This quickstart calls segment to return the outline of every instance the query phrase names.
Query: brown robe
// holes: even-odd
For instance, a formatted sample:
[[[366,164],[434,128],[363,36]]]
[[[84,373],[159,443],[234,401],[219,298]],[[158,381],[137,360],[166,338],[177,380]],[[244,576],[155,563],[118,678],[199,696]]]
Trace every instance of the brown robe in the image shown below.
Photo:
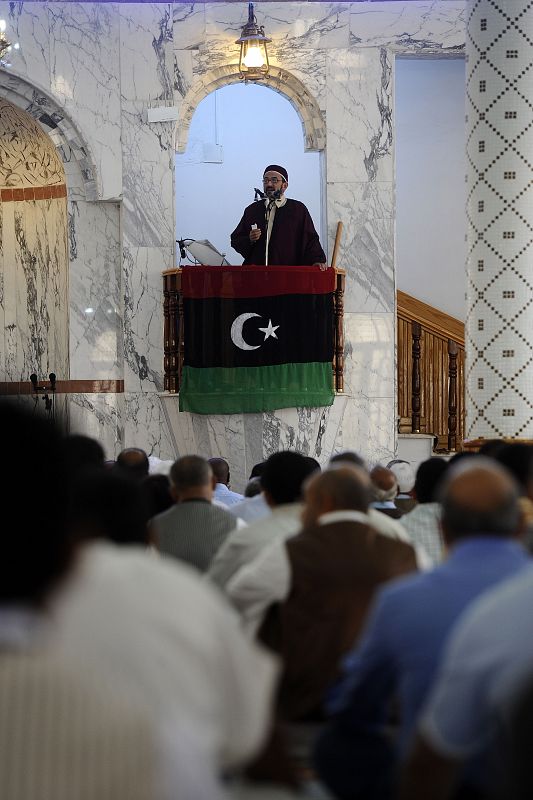
[[[291,568],[291,592],[284,603],[271,606],[259,631],[259,639],[282,657],[283,671],[279,694],[279,711],[283,719],[293,721],[322,718],[322,700],[327,689],[337,678],[341,660],[352,648],[360,634],[376,589],[388,580],[416,570],[416,555],[411,545],[382,535],[369,526],[355,521],[341,521],[310,527],[286,542]]]
[[[326,257],[320,243],[319,238],[308,210],[302,202],[288,198],[284,205],[276,209],[269,245],[268,265],[305,266],[326,262]],[[231,235],[231,246],[244,257],[243,265],[264,265],[267,228],[265,215],[267,210],[264,201],[257,201],[246,208],[238,225]],[[262,231],[260,239],[254,243],[250,242],[249,237],[252,224],[256,224]]]

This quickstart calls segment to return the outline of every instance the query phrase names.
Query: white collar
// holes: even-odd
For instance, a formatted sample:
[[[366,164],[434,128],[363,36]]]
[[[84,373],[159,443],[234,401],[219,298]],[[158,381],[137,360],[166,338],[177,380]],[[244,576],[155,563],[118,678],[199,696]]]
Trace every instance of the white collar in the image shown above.
[[[369,521],[367,515],[362,512],[355,510],[338,510],[336,511],[328,512],[320,516],[316,523],[319,525],[323,525],[347,521],[356,522],[368,525]]]

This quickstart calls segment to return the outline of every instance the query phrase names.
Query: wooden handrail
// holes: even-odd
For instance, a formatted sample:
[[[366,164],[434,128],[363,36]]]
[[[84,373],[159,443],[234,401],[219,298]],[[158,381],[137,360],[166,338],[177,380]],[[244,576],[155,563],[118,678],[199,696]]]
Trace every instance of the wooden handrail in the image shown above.
[[[454,340],[460,347],[464,348],[465,340],[464,323],[448,314],[399,290],[397,290],[397,316],[407,320],[419,322],[425,330],[445,338]]]
[[[398,390],[398,405],[399,433],[432,433],[438,438],[437,449],[441,451],[455,451],[462,448],[464,433],[464,324],[459,320],[399,290],[397,294]]]

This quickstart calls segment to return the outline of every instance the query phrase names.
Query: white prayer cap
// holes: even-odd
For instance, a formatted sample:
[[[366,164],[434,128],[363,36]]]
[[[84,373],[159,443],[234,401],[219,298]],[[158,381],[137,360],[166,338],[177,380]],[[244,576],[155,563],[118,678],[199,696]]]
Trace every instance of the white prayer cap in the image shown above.
[[[390,462],[387,466],[394,474],[396,477],[398,484],[399,493],[403,494],[408,493],[413,489],[415,482],[415,473],[410,463],[403,460],[397,459]]]

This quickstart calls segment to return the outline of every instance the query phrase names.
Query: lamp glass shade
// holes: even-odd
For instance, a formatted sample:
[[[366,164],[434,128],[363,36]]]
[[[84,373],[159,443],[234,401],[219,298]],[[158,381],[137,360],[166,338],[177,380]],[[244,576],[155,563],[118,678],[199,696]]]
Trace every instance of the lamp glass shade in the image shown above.
[[[244,48],[243,63],[245,67],[249,69],[260,68],[265,64],[265,59],[263,49],[258,40],[253,40],[248,43],[245,43]]]

